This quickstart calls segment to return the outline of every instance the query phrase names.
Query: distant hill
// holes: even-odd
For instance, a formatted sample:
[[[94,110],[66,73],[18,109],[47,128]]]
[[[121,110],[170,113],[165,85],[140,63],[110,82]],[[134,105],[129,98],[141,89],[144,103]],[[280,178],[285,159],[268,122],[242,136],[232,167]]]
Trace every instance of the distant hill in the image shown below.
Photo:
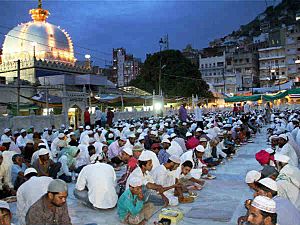
[[[270,25],[270,29],[282,26],[283,24],[287,25],[287,26],[295,23],[296,14],[300,12],[300,0],[284,0],[276,6],[275,7],[271,6],[268,7],[264,12],[257,16],[254,20],[249,23],[245,25],[242,25],[238,31],[234,31],[229,35],[236,38],[238,38],[242,36],[251,37],[260,35],[262,33],[260,29],[261,24],[264,23],[269,23]]]

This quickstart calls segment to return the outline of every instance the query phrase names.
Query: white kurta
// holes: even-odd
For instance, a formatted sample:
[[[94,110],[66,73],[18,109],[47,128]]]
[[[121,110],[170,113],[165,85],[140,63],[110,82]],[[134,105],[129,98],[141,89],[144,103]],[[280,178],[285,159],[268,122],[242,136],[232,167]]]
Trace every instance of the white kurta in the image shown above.
[[[103,131],[100,136],[99,133],[95,133],[94,136],[94,137],[96,141],[101,143],[106,142],[106,139],[103,133]]]
[[[76,167],[78,167],[90,164],[90,157],[88,151],[88,147],[87,145],[79,144],[78,147],[80,150],[80,152],[76,159]]]
[[[113,167],[107,164],[97,162],[96,164],[92,164],[84,167],[79,174],[78,179],[76,185],[76,189],[80,191],[84,190],[86,186],[88,189],[88,194],[89,200],[93,205],[94,207],[102,209],[106,209],[115,207],[118,199],[115,188],[116,182],[116,175]]]
[[[25,137],[22,137],[21,135],[17,138],[16,143],[19,148],[22,148],[26,146],[26,143],[28,140],[27,134]]]
[[[288,143],[286,143],[283,147],[278,149],[277,152],[279,153],[287,156],[291,158],[290,159],[289,164],[290,164],[294,166],[298,167],[298,157],[293,147]]]
[[[49,177],[44,176],[40,177],[36,177],[34,176],[20,186],[17,192],[17,216],[19,221],[19,225],[24,225],[26,224],[25,219],[28,209],[38,200],[45,194],[47,193],[48,186],[53,179]]]
[[[299,211],[300,209],[300,171],[298,168],[288,164],[281,169],[276,181],[278,188],[278,195],[285,198],[289,199],[295,206]]]
[[[161,165],[158,167],[151,173],[155,184],[162,185],[163,187],[167,187],[171,186],[175,184],[175,177],[172,173],[171,171],[167,170],[165,166],[163,165]],[[174,206],[178,205],[179,204],[178,199],[175,195],[174,197],[174,188],[164,192],[164,195],[168,198],[169,202],[169,205]]]
[[[206,167],[205,163],[204,165],[199,159],[198,166],[198,168],[193,168],[190,173],[192,177],[197,178],[195,179],[200,179],[200,178],[202,174],[202,167]],[[194,167],[193,156],[192,158],[193,152],[194,151],[188,151],[184,153],[180,158],[181,160],[181,164],[188,160],[192,162],[193,163],[193,167]]]
[[[166,151],[171,155],[175,155],[179,157],[183,154],[183,151],[181,147],[176,141],[172,140],[171,145]]]
[[[129,176],[126,183],[126,189],[130,188],[129,187],[129,184],[130,180],[136,177],[141,179],[143,184],[143,185],[147,185],[149,183],[154,183],[153,179],[150,173],[147,170],[145,174],[143,174],[141,168],[138,166]]]

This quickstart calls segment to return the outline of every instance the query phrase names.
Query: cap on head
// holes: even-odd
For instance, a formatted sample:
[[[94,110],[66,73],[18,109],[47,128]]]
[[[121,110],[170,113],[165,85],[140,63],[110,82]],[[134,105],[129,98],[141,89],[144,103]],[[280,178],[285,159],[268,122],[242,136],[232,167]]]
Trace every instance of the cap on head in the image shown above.
[[[133,187],[137,187],[142,186],[143,183],[141,178],[137,177],[132,177],[128,180],[129,186]]]
[[[36,169],[32,168],[27,168],[24,172],[24,176],[25,176],[31,173],[36,173],[37,175],[37,173]]]
[[[276,213],[276,205],[275,201],[265,196],[258,196],[254,198],[251,204],[251,206],[252,206],[262,211],[269,213]]]
[[[126,153],[131,156],[133,155],[133,151],[132,148],[126,147],[125,148],[124,147],[122,151]]]
[[[180,158],[179,157],[175,155],[171,155],[169,158],[169,160],[170,160],[175,163],[180,164],[181,162]]]
[[[139,157],[138,160],[141,161],[147,161],[151,160],[151,156],[148,151],[143,151]]]
[[[0,200],[0,209],[6,209],[10,211],[10,209],[9,204],[5,201]]]
[[[266,177],[268,178],[264,178],[258,181],[258,183],[259,183],[268,188],[272,190],[277,192],[278,190],[276,181],[273,180],[273,179]]]
[[[245,181],[247,184],[256,182],[257,181],[261,178],[261,173],[257,171],[253,170],[252,170],[248,172],[247,173],[245,179]]]
[[[195,149],[196,151],[204,153],[202,152],[205,152],[205,150],[203,146],[202,145],[198,145]]]
[[[53,179],[55,180],[51,181],[48,187],[48,192],[55,193],[63,192],[67,192],[68,190],[68,188],[66,182],[60,179]]]

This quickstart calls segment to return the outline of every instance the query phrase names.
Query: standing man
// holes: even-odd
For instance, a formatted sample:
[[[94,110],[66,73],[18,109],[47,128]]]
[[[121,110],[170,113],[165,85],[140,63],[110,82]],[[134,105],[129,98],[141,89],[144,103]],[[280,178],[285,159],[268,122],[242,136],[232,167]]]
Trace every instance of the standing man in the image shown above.
[[[186,122],[187,118],[187,116],[186,103],[183,103],[180,108],[179,111],[179,118],[181,121],[182,122]]]
[[[105,123],[107,123],[109,127],[111,127],[113,122],[114,114],[111,110],[111,108],[108,108],[107,115],[107,122]]]
[[[26,218],[26,224],[29,225],[45,224],[68,225],[72,225],[71,221],[69,216],[68,209],[66,202],[68,194],[68,189],[67,184],[63,181],[59,179],[55,179],[49,184],[48,188],[48,192],[44,195],[36,202],[30,207],[27,213]]]
[[[101,121],[102,113],[98,106],[95,108],[95,126],[97,126],[101,127]]]
[[[197,125],[198,129],[199,127],[203,130],[204,129],[203,122],[202,114],[203,114],[201,107],[200,109],[201,103],[198,103],[194,111],[195,116],[195,120],[197,123]]]
[[[86,107],[84,114],[84,120],[85,126],[89,125],[90,126],[91,125],[90,116],[89,107]]]

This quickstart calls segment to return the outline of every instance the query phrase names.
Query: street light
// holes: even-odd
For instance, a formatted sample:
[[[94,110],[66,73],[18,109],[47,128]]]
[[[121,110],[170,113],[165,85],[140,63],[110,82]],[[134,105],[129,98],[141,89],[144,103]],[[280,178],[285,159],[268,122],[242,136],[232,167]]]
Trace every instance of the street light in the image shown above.
[[[159,82],[158,80],[159,84],[158,91],[158,95],[159,95],[163,94],[161,92],[161,81],[162,65],[162,57],[161,52],[164,42],[162,38],[161,38],[159,42],[160,48],[160,63],[159,68],[160,66],[159,77]]]

